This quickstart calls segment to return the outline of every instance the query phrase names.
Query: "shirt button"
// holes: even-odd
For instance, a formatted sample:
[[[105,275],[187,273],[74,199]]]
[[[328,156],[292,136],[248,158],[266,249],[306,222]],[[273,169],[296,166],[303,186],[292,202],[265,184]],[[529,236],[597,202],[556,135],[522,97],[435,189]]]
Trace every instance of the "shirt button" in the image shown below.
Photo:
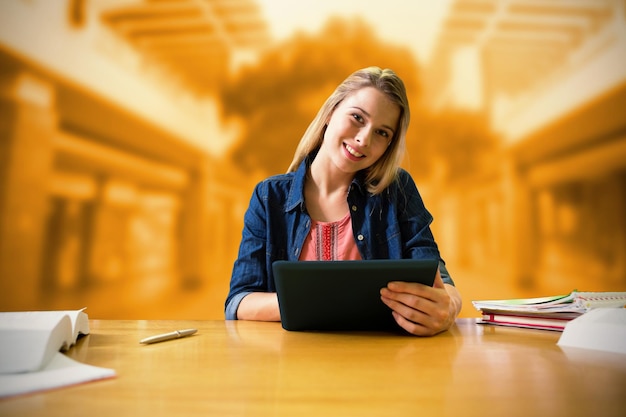
[[[358,240],[360,241],[364,240],[364,236],[361,234],[360,233],[357,237]]]
[[[351,209],[353,209],[351,210],[355,212],[357,211],[357,207],[356,205],[352,205]]]

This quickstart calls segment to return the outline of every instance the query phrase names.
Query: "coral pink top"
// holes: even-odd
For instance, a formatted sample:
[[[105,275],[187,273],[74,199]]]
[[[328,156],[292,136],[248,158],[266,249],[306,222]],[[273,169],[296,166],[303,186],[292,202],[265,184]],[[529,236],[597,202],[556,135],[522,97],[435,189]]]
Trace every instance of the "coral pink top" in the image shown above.
[[[318,260],[328,261],[331,260],[360,260],[361,258],[354,238],[350,214],[349,211],[344,218],[336,222],[319,222],[312,219],[311,229],[308,236],[305,240],[299,260],[303,261]]]

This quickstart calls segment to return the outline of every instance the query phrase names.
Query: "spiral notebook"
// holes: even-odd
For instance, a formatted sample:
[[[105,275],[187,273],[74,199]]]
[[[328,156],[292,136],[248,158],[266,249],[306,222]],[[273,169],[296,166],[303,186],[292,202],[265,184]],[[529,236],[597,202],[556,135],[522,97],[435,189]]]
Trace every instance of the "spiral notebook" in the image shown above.
[[[479,310],[492,310],[514,312],[557,313],[555,312],[578,313],[584,313],[593,308],[608,307],[624,307],[626,304],[626,292],[582,292],[575,290],[568,294],[536,298],[472,301],[475,308]]]

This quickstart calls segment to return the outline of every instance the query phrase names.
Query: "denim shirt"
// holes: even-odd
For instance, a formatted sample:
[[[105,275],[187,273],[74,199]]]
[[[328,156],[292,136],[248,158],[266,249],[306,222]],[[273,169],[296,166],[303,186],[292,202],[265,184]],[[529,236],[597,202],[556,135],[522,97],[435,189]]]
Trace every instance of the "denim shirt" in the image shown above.
[[[311,228],[311,218],[307,213],[304,197],[304,189],[306,174],[313,157],[309,156],[302,162],[297,171],[268,178],[256,186],[244,217],[244,225],[238,257],[234,264],[225,309],[226,319],[236,319],[239,304],[244,297],[253,292],[276,292],[271,264],[278,260],[298,260],[305,240]],[[439,259],[439,267],[444,283],[454,284],[448,273],[430,229],[433,218],[426,208],[413,180],[408,172],[400,170],[397,180],[378,195],[372,195],[366,190],[362,173],[357,174],[350,187],[347,197],[355,240],[362,259]]]

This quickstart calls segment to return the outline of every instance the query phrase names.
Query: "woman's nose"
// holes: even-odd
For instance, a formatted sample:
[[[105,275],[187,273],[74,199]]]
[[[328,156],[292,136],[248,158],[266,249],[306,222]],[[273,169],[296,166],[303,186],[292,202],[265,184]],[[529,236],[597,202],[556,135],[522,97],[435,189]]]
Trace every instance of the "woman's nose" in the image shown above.
[[[366,147],[370,145],[371,139],[371,129],[367,128],[364,128],[360,129],[355,139],[356,139],[357,142]]]

